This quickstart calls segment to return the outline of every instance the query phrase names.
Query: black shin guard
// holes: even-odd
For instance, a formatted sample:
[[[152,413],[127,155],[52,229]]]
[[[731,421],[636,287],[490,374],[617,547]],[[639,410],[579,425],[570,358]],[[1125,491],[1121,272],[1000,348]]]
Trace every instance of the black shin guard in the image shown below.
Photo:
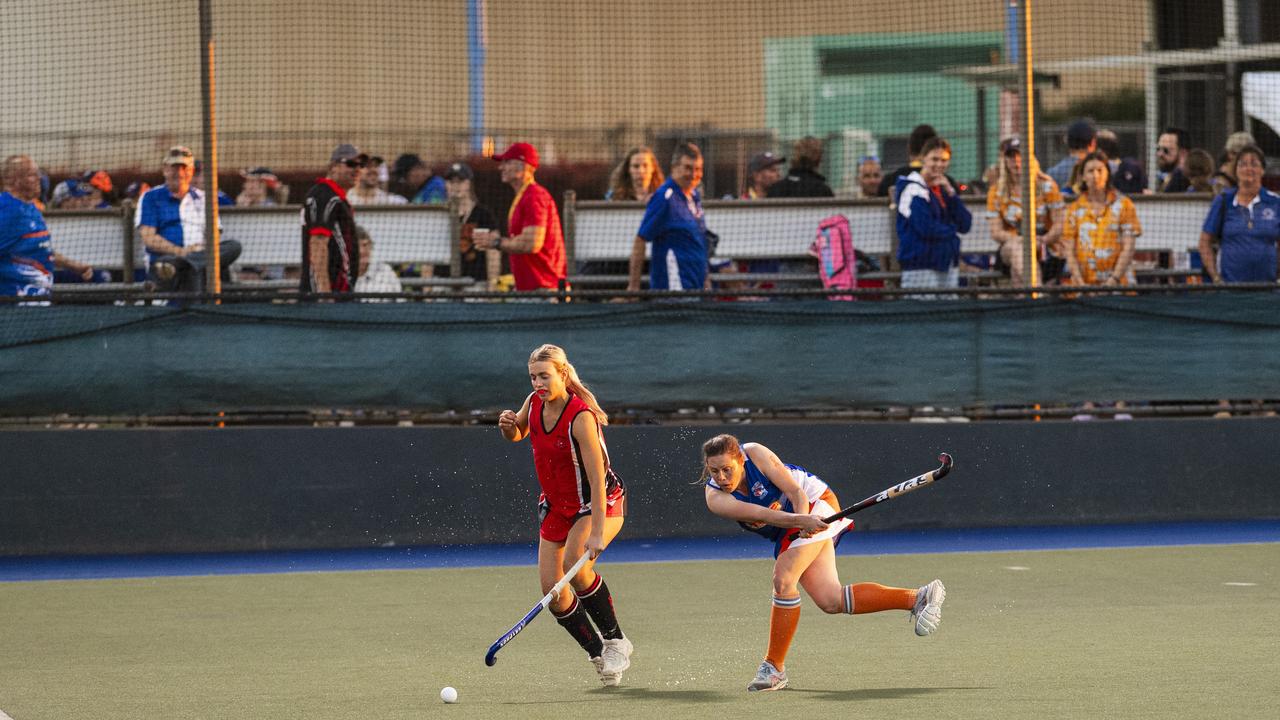
[[[597,574],[596,579],[591,586],[577,595],[578,599],[599,630],[604,639],[618,639],[623,637],[616,616],[612,598],[609,590],[602,577]]]
[[[587,653],[589,657],[594,658],[600,657],[603,649],[603,643],[600,636],[592,625],[582,605],[575,596],[572,605],[562,614],[551,611],[559,624],[566,629],[575,640]]]

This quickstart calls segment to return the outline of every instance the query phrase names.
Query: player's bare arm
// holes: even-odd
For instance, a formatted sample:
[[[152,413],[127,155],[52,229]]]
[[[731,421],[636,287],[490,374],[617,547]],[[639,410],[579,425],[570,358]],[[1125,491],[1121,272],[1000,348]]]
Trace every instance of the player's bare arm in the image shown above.
[[[605,549],[604,532],[606,509],[606,484],[604,459],[599,442],[597,420],[592,412],[582,412],[573,421],[571,432],[581,452],[590,487],[591,509],[591,529],[585,544],[585,550],[591,553],[592,557],[596,557]]]
[[[818,531],[827,527],[818,516],[785,512],[762,507],[738,500],[726,492],[707,487],[705,493],[707,507],[712,513],[730,520],[751,523],[762,523],[784,528],[798,528],[806,532]]]
[[[531,393],[526,399],[519,411],[504,410],[499,414],[498,421],[499,429],[506,438],[512,442],[519,442],[528,435],[528,423]]]

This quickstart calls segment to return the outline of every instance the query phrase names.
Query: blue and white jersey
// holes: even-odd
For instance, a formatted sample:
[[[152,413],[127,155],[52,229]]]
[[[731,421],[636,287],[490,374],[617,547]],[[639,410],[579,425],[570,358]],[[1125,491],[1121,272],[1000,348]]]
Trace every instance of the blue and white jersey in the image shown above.
[[[192,188],[180,198],[174,197],[164,184],[149,191],[142,196],[135,214],[135,226],[153,226],[159,235],[169,242],[181,247],[203,243],[205,224],[204,194],[200,190]],[[148,261],[153,263],[157,256],[148,248]]]
[[[783,512],[793,512],[791,500],[747,457],[744,463],[744,479],[745,491],[736,490],[730,493],[740,501]],[[797,481],[811,505],[827,491],[829,485],[802,467],[790,464],[785,464],[792,477]],[[760,535],[775,542],[781,538],[787,529],[763,523],[738,522],[742,528]],[[705,485],[718,490],[723,490],[713,479],[708,479]]]
[[[689,198],[673,179],[668,179],[656,190],[647,203],[645,214],[637,235],[652,245],[651,256],[650,290],[701,290],[704,286],[708,269],[708,251],[700,190],[695,190]]]
[[[32,203],[25,202],[8,192],[2,192],[0,196],[0,295],[15,296],[38,296],[50,294],[53,282],[53,264],[50,233],[38,208]]]
[[[971,228],[972,217],[959,195],[947,196],[939,190],[928,186],[919,171],[898,179],[896,184],[897,194],[896,231],[899,239],[898,260],[902,270],[932,270],[944,273],[958,266],[960,254],[960,234],[968,233]]]
[[[1259,193],[1247,207],[1237,204],[1237,190],[1231,190],[1218,196],[1212,204],[1202,228],[1203,232],[1215,236],[1220,226],[1222,231],[1219,270],[1225,282],[1274,282],[1277,278],[1277,242],[1280,238],[1280,196],[1262,188]]]

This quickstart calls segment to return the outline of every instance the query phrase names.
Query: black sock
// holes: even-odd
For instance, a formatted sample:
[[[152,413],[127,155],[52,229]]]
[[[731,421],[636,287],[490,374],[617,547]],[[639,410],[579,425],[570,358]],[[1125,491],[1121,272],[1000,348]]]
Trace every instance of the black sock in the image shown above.
[[[604,639],[619,639],[624,636],[618,624],[610,592],[602,577],[597,574],[595,581],[586,589],[579,593],[575,593],[600,632]]]
[[[587,653],[590,658],[600,657],[603,649],[603,643],[584,610],[582,605],[575,596],[571,605],[563,614],[552,611],[559,624],[566,629],[569,633]]]

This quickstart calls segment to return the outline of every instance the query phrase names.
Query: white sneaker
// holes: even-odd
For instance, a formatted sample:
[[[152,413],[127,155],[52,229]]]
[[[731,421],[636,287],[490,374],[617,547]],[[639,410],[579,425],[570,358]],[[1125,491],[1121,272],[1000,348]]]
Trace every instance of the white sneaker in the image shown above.
[[[596,657],[591,657],[590,661],[593,665],[603,684],[608,685],[612,684],[617,685],[616,681],[611,683],[606,679],[603,673],[603,658],[598,656]]]
[[[606,685],[612,686],[620,683],[622,673],[630,667],[630,657],[633,651],[633,644],[625,636],[617,639],[605,639],[601,658],[602,662],[600,671],[602,682]]]
[[[915,605],[911,614],[911,618],[914,623],[915,633],[919,636],[927,636],[936,631],[941,621],[941,608],[946,596],[945,587],[940,580],[936,579],[919,589]]]
[[[766,660],[760,666],[755,677],[747,687],[748,692],[781,690],[787,686],[788,680],[785,671],[780,671]]]

